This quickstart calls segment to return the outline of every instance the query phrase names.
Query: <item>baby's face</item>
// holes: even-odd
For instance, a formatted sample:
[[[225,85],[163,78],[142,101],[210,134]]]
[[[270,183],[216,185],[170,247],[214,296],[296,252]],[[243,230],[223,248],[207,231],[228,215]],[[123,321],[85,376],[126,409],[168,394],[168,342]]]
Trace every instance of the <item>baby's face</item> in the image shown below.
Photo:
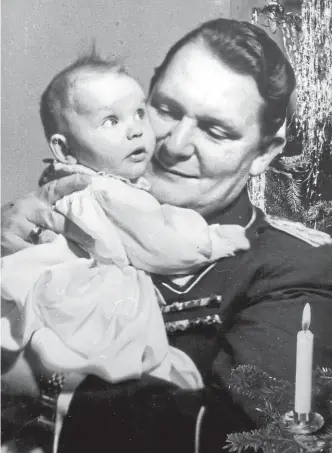
[[[134,179],[143,175],[154,151],[155,139],[146,111],[145,96],[139,84],[132,78],[124,74],[119,74],[111,72],[89,73],[80,75],[70,92],[70,108],[66,110],[64,117],[66,124],[68,144],[71,152],[76,158],[79,163],[97,171],[104,171],[130,179]]]

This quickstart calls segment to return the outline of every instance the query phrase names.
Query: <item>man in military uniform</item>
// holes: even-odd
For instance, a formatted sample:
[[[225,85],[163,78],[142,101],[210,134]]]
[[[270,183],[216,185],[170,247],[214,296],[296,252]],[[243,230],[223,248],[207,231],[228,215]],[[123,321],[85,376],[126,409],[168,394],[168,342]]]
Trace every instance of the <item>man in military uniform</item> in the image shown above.
[[[296,335],[301,328],[302,310],[307,301],[312,305],[312,330],[315,336],[314,366],[332,366],[332,247],[328,245],[316,248],[316,241],[325,240],[302,229],[302,237],[295,224],[270,225],[259,210],[254,210],[255,220],[250,228],[251,250],[219,261],[194,276],[183,278],[156,277],[155,282],[168,304],[163,314],[171,345],[185,351],[195,362],[202,374],[207,387],[201,392],[181,391],[166,383],[162,384],[148,377],[143,378],[140,383],[132,382],[117,388],[92,377],[87,379],[77,391],[60,439],[60,452],[81,451],[85,452],[104,451],[108,448],[118,448],[124,451],[165,452],[194,452],[194,434],[200,406],[206,406],[200,438],[200,452],[220,451],[228,432],[253,429],[255,425],[244,407],[235,404],[227,387],[231,370],[239,364],[251,364],[277,378],[295,382],[295,365]],[[250,219],[243,216],[245,206],[251,206],[244,194],[242,199],[225,215],[221,215],[213,221],[245,223]]]
[[[231,370],[239,364],[255,365],[275,377],[294,381],[296,334],[300,330],[303,307],[307,301],[311,304],[315,342],[314,365],[332,366],[332,340],[330,330],[332,315],[332,267],[331,242],[327,235],[309,230],[299,225],[267,217],[251,205],[245,188],[248,177],[261,174],[284,145],[284,139],[278,132],[285,119],[287,105],[294,86],[294,73],[279,48],[263,31],[249,24],[223,19],[204,24],[184,37],[173,46],[152,79],[149,101],[149,113],[157,138],[157,145],[149,176],[153,193],[161,202],[192,208],[203,214],[209,223],[238,224],[246,227],[251,246],[250,250],[216,262],[194,275],[179,277],[153,276],[156,286],[167,303],[162,309],[170,343],[188,354],[202,373],[206,387],[197,391],[182,390],[171,384],[149,376],[143,376],[141,380],[114,385],[92,376],[87,377],[76,390],[65,418],[59,440],[59,453],[77,451],[88,453],[97,451],[146,452],[220,452],[228,432],[250,429],[256,425],[245,405],[233,399],[229,384]],[[85,186],[88,182],[83,176],[77,176],[50,183],[9,207],[4,213],[3,246],[7,254],[28,245],[27,238],[35,243],[41,228],[50,228],[70,236],[70,230],[49,206],[64,195]],[[17,359],[5,376],[8,391],[19,393],[18,386],[23,386],[19,369],[29,370],[25,360]],[[32,370],[26,372],[26,391],[39,391]]]

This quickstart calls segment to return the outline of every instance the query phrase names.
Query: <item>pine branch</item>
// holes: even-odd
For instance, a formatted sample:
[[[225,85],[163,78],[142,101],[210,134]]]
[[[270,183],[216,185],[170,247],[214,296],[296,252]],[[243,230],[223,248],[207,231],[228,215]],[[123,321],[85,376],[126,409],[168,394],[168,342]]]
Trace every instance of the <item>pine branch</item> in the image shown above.
[[[292,177],[293,178],[289,178],[288,184],[286,188],[286,200],[292,211],[296,213],[300,211],[301,211],[302,206],[301,201],[301,182],[297,180]]]
[[[286,218],[296,221],[302,221],[302,213],[303,209],[302,202],[302,180],[300,174],[297,174],[289,169],[279,160],[276,165],[267,172],[267,181],[268,181],[265,194],[266,200],[266,204],[269,206],[268,211]]]
[[[313,388],[313,395],[317,398],[317,402],[323,406],[325,406],[325,410],[332,415],[332,369],[329,368],[317,367],[313,374],[313,381],[314,385]]]
[[[261,413],[266,417],[267,421],[267,423],[273,424],[275,423],[279,424],[279,421],[281,417],[281,413],[269,402],[265,402],[265,403],[264,407],[256,407],[256,411]]]
[[[331,448],[332,448],[332,428],[328,428],[327,430],[326,428],[326,432],[320,435],[320,440],[323,440],[328,447]]]
[[[324,440],[321,435],[317,436],[318,435],[306,435],[300,434],[295,436],[295,441],[298,445],[301,449],[302,448],[301,452],[319,452],[323,453],[323,452],[327,453],[330,452],[330,449],[327,450],[329,440]]]
[[[300,154],[295,156],[287,157],[284,156],[280,157],[280,166],[281,166],[287,171],[294,175],[298,173],[303,175],[305,178],[305,174],[308,172],[311,163],[307,156],[304,156],[304,154]]]
[[[332,201],[320,201],[310,206],[308,210],[304,214],[304,222],[308,224],[313,224],[315,221],[317,229],[323,230],[332,227]]]
[[[322,382],[326,385],[332,385],[332,370],[331,368],[321,367],[317,367],[314,373],[314,377],[317,383],[318,382]]]
[[[300,174],[304,176],[310,166],[310,161],[303,156],[303,154],[290,157],[280,156],[278,158],[274,159],[269,168],[273,171],[277,173],[284,173],[293,175]]]
[[[227,436],[227,445],[223,448],[228,450],[231,452],[236,452],[241,453],[251,447],[256,453],[261,449],[266,453],[283,453],[287,452],[296,453],[300,453],[301,449],[292,436],[288,436],[274,425],[269,425],[265,428],[242,433],[232,433]]]
[[[312,435],[294,435],[291,431],[278,410],[278,405],[284,397],[288,403],[293,400],[293,387],[286,381],[276,379],[252,365],[240,365],[232,371],[229,386],[233,393],[247,397],[254,402],[257,411],[264,414],[264,428],[242,433],[232,433],[227,436],[227,445],[223,448],[233,453],[244,453],[248,448],[256,452],[261,451],[265,453],[298,453],[306,451],[322,451],[332,453],[332,427],[325,427],[325,431]],[[330,409],[326,406],[332,393],[332,368],[317,367],[313,375],[313,388],[317,403],[319,398],[324,401],[327,412],[323,412],[326,416]],[[327,418],[327,425],[330,423]],[[256,406],[261,403],[260,407]]]
[[[278,404],[285,398],[288,400],[292,391],[292,387],[289,382],[277,379],[272,377],[265,372],[257,369],[254,365],[240,365],[232,371],[229,383],[230,388],[235,394],[247,396],[250,400],[263,400],[265,404],[271,403]]]

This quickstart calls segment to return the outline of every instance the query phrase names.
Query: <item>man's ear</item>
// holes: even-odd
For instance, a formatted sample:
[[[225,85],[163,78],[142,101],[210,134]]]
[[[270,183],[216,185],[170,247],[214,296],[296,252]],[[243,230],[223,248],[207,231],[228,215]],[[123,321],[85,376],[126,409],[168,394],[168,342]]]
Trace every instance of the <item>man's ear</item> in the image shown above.
[[[50,139],[49,141],[49,145],[51,149],[56,160],[57,160],[62,163],[69,164],[69,165],[77,163],[77,159],[73,156],[70,153],[66,137],[64,135],[60,134],[53,134]]]
[[[265,145],[265,150],[260,153],[251,164],[250,173],[251,176],[257,176],[266,171],[268,167],[272,161],[277,155],[281,153],[284,147],[285,143],[285,138],[279,137],[275,137],[270,140],[268,145]]]
[[[265,143],[263,144],[261,152],[255,159],[252,163],[250,171],[250,176],[257,176],[264,172],[275,157],[282,152],[285,145],[286,139],[286,119],[282,125],[273,137],[269,137],[265,139]]]

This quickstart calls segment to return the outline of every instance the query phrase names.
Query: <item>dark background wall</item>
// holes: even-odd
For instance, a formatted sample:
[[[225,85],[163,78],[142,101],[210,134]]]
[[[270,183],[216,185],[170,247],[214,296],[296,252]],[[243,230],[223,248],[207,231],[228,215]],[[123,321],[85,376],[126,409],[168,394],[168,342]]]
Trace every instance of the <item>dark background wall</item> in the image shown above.
[[[27,0],[2,0],[2,203],[5,203],[36,187],[38,177],[43,167],[42,158],[51,157],[40,124],[38,109],[40,95],[52,77],[81,53],[88,49],[94,39],[102,54],[122,57],[129,71],[142,82],[146,89],[154,67],[159,64],[170,45],[192,28],[203,21],[221,16],[250,21],[252,7],[266,4],[265,0]]]

